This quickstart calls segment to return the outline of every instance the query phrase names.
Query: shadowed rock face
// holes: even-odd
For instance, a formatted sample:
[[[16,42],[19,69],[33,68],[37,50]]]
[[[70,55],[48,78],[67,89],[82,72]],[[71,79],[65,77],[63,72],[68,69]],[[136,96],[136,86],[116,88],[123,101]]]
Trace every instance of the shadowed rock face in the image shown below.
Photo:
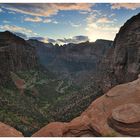
[[[134,81],[126,84],[119,85],[113,88],[108,92],[104,95],[92,102],[92,104],[78,117],[74,119],[70,122],[69,123],[65,123],[55,122],[51,123],[40,130],[33,135],[34,137],[39,136],[81,136],[85,135],[92,136],[127,136],[125,135],[132,136],[139,136],[140,134],[140,125],[139,127],[140,122],[139,117],[140,119],[140,112],[139,108],[140,102],[140,79],[138,79]],[[116,121],[120,123],[124,123],[122,128],[121,125],[114,123],[111,125],[112,121],[113,122],[110,118],[110,115]],[[129,128],[129,124],[133,126],[134,127]],[[120,122],[120,121],[121,118],[124,121]],[[128,116],[124,114],[128,114]],[[132,114],[129,114],[131,112]]]
[[[120,83],[129,82],[127,81],[132,81],[137,78],[137,76],[140,72],[140,14],[137,15],[128,20],[120,30],[116,37],[114,41],[114,48],[115,46],[114,55],[114,69],[117,80]]]
[[[48,69],[62,76],[65,75],[69,75],[75,73],[86,71],[87,73],[92,70],[93,71],[95,71],[99,61],[105,56],[109,49],[113,47],[112,46],[113,42],[108,40],[96,40],[98,41],[92,43],[90,42],[86,42],[77,44],[69,43],[71,44],[66,44],[62,46],[59,46],[48,43],[43,43],[36,40],[28,40],[28,43],[36,47],[38,58],[41,64]]]
[[[22,133],[18,131],[12,127],[10,127],[10,126],[0,122],[0,137],[23,137]]]
[[[10,75],[10,71],[14,71],[15,72],[21,70],[27,70],[33,68],[35,68],[37,65],[37,63],[35,49],[28,44],[25,40],[15,35],[8,31],[4,31],[6,32],[0,32],[0,84],[3,84],[9,80]]]

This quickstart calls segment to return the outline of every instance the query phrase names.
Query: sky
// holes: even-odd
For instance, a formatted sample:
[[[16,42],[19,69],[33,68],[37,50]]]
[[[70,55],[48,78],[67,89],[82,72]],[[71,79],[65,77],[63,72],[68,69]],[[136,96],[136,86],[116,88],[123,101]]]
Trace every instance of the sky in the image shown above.
[[[98,3],[50,3],[34,4],[30,3],[18,4],[0,4],[0,31],[8,30],[12,32],[25,39],[33,38],[45,42],[57,43],[61,44],[70,43],[78,43],[88,41],[88,40],[92,42],[98,39],[104,39],[113,40],[120,27],[130,18],[140,12],[140,4],[138,3]]]

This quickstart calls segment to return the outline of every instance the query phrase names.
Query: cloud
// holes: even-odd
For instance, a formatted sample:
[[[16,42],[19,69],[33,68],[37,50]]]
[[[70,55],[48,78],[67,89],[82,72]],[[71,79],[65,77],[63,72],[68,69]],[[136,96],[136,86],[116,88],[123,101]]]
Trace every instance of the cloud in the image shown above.
[[[7,20],[3,20],[3,23],[7,23],[6,24],[11,22]]]
[[[10,25],[6,24],[4,25],[0,25],[0,29],[3,30],[8,30],[14,32],[20,32],[30,35],[38,35],[31,30],[23,27],[22,27],[14,25]]]
[[[8,10],[24,14],[26,14],[34,16],[41,16],[48,17],[54,15],[55,15],[60,11],[71,10],[75,10],[80,11],[78,10],[85,11],[90,11],[92,6],[93,6],[93,4],[85,3],[51,3],[43,4],[45,3],[39,4],[40,3],[33,4],[27,3],[24,3],[20,4],[1,4],[2,8],[4,8]]]
[[[76,44],[88,41],[89,40],[88,36],[85,36],[81,35],[79,36],[75,36],[71,38],[67,38],[66,40],[66,38],[62,39],[57,39],[57,41],[61,44],[75,43]]]
[[[111,7],[113,9],[121,9],[122,8],[134,10],[138,8],[140,8],[140,3],[113,3]]]
[[[88,41],[89,40],[87,36],[79,35],[81,36],[75,36],[71,38],[57,39],[56,40],[49,38],[45,37],[47,38],[43,37],[32,37],[29,39],[35,39],[39,41],[47,43],[51,43],[56,44],[56,43],[61,44],[76,43],[76,44]]]
[[[8,11],[9,14],[15,14],[15,12],[13,11]]]
[[[55,20],[47,18],[48,19],[44,19],[43,22],[44,23],[49,23],[58,24],[59,22]]]
[[[45,23],[49,23],[53,21],[50,19],[46,19],[42,21]]]
[[[103,18],[99,18],[97,21],[97,23],[112,23],[113,21],[106,17],[101,17]]]
[[[89,11],[79,11],[79,13],[84,15],[89,13],[87,12]]]
[[[52,44],[57,43],[56,40],[48,38],[47,37],[47,41],[50,43],[54,43]]]
[[[33,39],[46,43],[51,43],[55,44],[56,42],[56,40],[52,39],[45,37],[47,38],[41,37],[32,37],[29,39]]]
[[[45,42],[45,38],[41,37],[31,37],[28,39],[32,39],[37,40],[43,42]]]
[[[89,36],[90,41],[94,41],[98,39],[108,39],[113,40],[115,36],[119,29],[119,27],[111,24],[115,21],[114,20],[112,21],[107,17],[101,17],[96,15],[98,14],[92,14],[88,16],[87,19],[87,24],[85,29],[86,31],[86,35]]]
[[[81,24],[77,24],[70,21],[70,24],[71,26],[76,28],[81,26]]]
[[[84,36],[80,35],[82,36],[75,36],[71,39],[81,42],[84,42],[89,40],[88,37],[89,36]]]
[[[41,22],[42,20],[42,18],[38,17],[32,17],[34,18],[28,17],[27,16],[24,20],[24,21],[33,22]]]
[[[58,24],[60,22],[56,21],[53,21],[54,24]]]
[[[34,22],[38,23],[36,22],[41,23],[39,22],[46,23],[51,23],[58,24],[58,22],[54,20],[48,18],[44,19],[40,17],[36,17],[38,16],[34,17],[28,17],[24,18],[24,21],[30,22]]]
[[[24,39],[28,39],[27,35],[19,32],[13,32],[14,34]]]
[[[0,13],[3,12],[3,11],[0,7]]]

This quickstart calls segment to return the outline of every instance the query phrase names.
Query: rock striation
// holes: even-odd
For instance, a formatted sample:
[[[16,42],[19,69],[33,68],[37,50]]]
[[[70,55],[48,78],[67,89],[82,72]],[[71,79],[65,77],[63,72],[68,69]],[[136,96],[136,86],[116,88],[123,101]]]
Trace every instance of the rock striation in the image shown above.
[[[31,69],[36,67],[37,65],[36,55],[35,48],[34,48],[30,45],[23,39],[15,35],[8,31],[4,31],[6,32],[0,32],[0,68],[0,83],[1,85],[6,83],[10,78],[10,71],[16,72],[17,71],[22,70],[26,70]]]
[[[112,128],[121,133],[124,134],[132,136],[140,136],[140,104],[131,104],[133,103],[129,104],[122,105],[113,110],[112,113],[111,117],[109,119],[109,124]]]
[[[61,76],[67,74],[77,73],[83,71],[88,71],[92,70],[93,71],[96,69],[97,65],[97,64],[112,46],[113,42],[108,40],[98,40],[94,42],[86,42],[77,44],[69,43],[71,44],[66,44],[62,46],[59,46],[48,43],[44,43],[36,40],[31,39],[27,42],[31,45],[35,46],[36,48],[37,55],[40,62],[43,66],[52,71],[53,71],[59,75],[61,74]]]

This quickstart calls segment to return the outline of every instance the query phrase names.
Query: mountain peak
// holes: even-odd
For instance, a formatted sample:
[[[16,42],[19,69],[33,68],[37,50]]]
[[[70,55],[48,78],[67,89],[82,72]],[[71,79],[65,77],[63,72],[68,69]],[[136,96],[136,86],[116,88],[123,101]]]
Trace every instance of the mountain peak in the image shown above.
[[[20,44],[24,45],[27,44],[25,40],[22,38],[9,31],[3,31],[5,32],[0,32],[0,39],[2,43],[0,43],[0,46],[4,46],[10,44]]]
[[[7,36],[7,37],[15,35],[13,33],[7,30],[3,32],[0,32],[0,37],[2,37],[3,35],[3,37]]]

